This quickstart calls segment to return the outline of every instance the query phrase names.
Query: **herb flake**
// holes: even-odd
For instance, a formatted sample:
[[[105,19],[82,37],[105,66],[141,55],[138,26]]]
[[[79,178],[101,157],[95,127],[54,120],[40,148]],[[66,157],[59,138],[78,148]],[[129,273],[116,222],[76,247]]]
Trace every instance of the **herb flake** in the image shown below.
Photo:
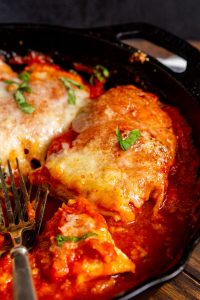
[[[89,232],[85,234],[80,237],[72,236],[66,236],[60,235],[56,235],[55,240],[56,240],[59,247],[60,247],[64,244],[62,243],[70,242],[75,243],[85,240],[90,237],[95,236],[97,236],[97,234],[93,232]]]
[[[136,129],[135,130],[131,130],[128,135],[127,138],[123,139],[120,131],[118,127],[116,129],[116,134],[118,141],[119,144],[122,150],[125,151],[129,149],[132,145],[134,145],[137,140],[141,135],[140,131]]]
[[[68,94],[68,104],[75,105],[76,103],[76,97],[75,92],[72,85],[73,85],[79,88],[79,89],[83,89],[83,85],[82,85],[71,79],[69,79],[65,77],[60,77],[59,79],[61,80],[67,90]]]
[[[32,91],[32,90],[28,84],[27,82],[23,82],[20,84],[19,85],[18,91],[19,90],[23,92],[26,92],[31,93]]]
[[[25,97],[22,92],[18,89],[14,94],[13,96],[14,96],[15,101],[21,110],[25,113],[30,114],[34,112],[35,110],[35,108],[27,102],[26,101]]]
[[[18,78],[24,82],[28,83],[30,80],[30,73],[26,71],[23,72],[18,75]]]
[[[19,83],[12,80],[6,79],[8,80],[4,80],[3,82],[9,85],[14,84],[19,85]]]
[[[106,78],[108,78],[110,74],[108,69],[105,67],[101,65],[96,65],[93,71],[93,75],[90,78],[90,83],[92,84],[94,83],[94,79],[95,77],[98,81],[103,82],[104,82]]]
[[[30,114],[34,112],[35,110],[35,109],[32,105],[27,102],[25,97],[23,93],[25,92],[30,93],[32,92],[32,90],[28,83],[29,83],[30,79],[30,73],[25,71],[18,75],[18,78],[23,82],[16,82],[12,80],[4,80],[4,83],[10,85],[14,84],[18,86],[13,95],[13,97],[19,108],[25,113]]]

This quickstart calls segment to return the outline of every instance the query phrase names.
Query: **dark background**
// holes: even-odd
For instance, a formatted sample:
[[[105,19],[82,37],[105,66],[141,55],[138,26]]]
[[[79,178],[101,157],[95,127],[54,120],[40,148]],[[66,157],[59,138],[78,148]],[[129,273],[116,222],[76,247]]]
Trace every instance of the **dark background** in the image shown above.
[[[11,22],[24,23],[42,23],[60,25],[71,27],[91,27],[140,21],[152,23],[168,30],[184,38],[191,39],[200,39],[200,0],[106,0],[108,1],[102,0],[0,0],[0,23],[7,23]]]

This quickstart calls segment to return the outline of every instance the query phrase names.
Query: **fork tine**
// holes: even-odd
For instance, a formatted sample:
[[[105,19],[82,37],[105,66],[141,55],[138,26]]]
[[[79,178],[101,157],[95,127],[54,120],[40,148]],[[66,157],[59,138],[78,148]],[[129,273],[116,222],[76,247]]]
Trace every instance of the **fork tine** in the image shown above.
[[[24,204],[22,210],[24,216],[25,216],[27,209],[29,201],[29,197],[26,187],[25,182],[20,169],[19,166],[19,162],[17,158],[16,159],[17,167],[19,175],[20,185],[21,188],[24,201]]]
[[[4,176],[1,166],[0,167],[0,177],[3,191],[5,200],[6,212],[9,225],[12,224],[14,224],[14,217],[12,208],[8,193],[8,191],[4,177]],[[5,218],[4,220],[4,225],[5,223]]]
[[[21,207],[20,196],[17,190],[12,170],[9,159],[8,162],[8,167],[9,173],[11,184],[11,186],[15,202],[16,207],[15,208],[14,216],[15,218],[18,217],[19,219],[19,221],[23,219],[22,211]]]
[[[34,210],[36,211],[39,203],[41,191],[41,186],[39,186],[36,193],[34,206]]]
[[[32,192],[33,185],[31,184],[30,184],[29,191],[28,190],[28,194],[29,200]]]
[[[0,226],[3,225],[4,225],[4,217],[2,209],[2,198],[0,201]]]
[[[46,190],[43,198],[42,201],[40,208],[39,214],[37,219],[36,222],[36,232],[39,233],[41,226],[42,222],[45,209],[48,195],[49,193],[49,189],[47,188]]]

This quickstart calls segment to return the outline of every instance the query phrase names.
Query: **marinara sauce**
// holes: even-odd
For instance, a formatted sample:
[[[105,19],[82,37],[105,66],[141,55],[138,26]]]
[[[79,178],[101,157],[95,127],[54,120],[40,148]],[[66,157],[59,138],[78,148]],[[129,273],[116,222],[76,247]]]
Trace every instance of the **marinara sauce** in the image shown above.
[[[157,215],[153,213],[154,203],[150,200],[144,204],[142,208],[137,211],[135,222],[126,225],[120,222],[116,222],[111,218],[107,219],[108,227],[117,246],[135,262],[136,266],[136,270],[135,274],[127,273],[98,279],[91,282],[86,282],[84,291],[79,295],[78,291],[74,291],[75,296],[70,295],[60,289],[61,283],[53,278],[49,281],[34,273],[34,266],[32,265],[34,278],[37,292],[39,299],[50,299],[109,299],[121,292],[136,287],[148,279],[160,275],[171,268],[177,261],[180,257],[188,231],[194,220],[192,212],[197,200],[195,199],[196,187],[196,177],[199,160],[197,152],[192,143],[191,136],[191,131],[186,122],[180,114],[177,109],[169,106],[164,106],[163,109],[169,114],[173,121],[174,131],[177,137],[177,149],[175,162],[171,169],[169,176],[169,183],[164,202]],[[8,255],[0,258],[0,267],[1,271],[0,284],[0,295],[1,299],[12,299],[11,266],[11,262]],[[50,218],[59,205],[55,199],[49,201],[46,214]],[[29,256],[33,262],[34,252]],[[92,290],[94,285],[100,289],[96,288],[95,293]],[[0,241],[2,243],[2,236]]]

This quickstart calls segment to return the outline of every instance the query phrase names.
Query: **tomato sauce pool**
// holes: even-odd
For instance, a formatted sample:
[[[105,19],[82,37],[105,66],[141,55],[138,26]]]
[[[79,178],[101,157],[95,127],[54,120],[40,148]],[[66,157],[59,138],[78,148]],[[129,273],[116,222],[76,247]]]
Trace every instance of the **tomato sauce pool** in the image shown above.
[[[116,288],[115,292],[121,292],[137,286],[146,280],[162,274],[174,266],[182,253],[185,240],[190,227],[192,226],[193,218],[192,212],[196,202],[196,186],[197,170],[199,163],[199,158],[197,152],[192,143],[190,129],[185,121],[176,108],[168,106],[162,107],[170,116],[173,122],[174,131],[177,138],[177,149],[175,162],[170,171],[168,188],[165,196],[165,200],[162,207],[157,215],[153,215],[153,210],[154,202],[148,201],[136,214],[136,218],[135,222],[122,229],[113,226],[113,220],[108,220],[109,227],[117,245],[125,253],[132,258],[136,265],[136,274],[132,274],[120,275],[117,280],[120,288]]]
[[[63,292],[60,288],[60,283],[55,279],[47,282],[45,278],[40,277],[35,279],[36,288],[39,299],[109,299],[126,290],[136,287],[146,280],[160,275],[172,267],[176,263],[182,252],[187,233],[191,226],[193,221],[192,211],[196,200],[195,196],[197,176],[197,169],[199,165],[199,160],[197,152],[193,145],[191,137],[191,131],[183,117],[179,113],[177,109],[170,106],[164,105],[163,108],[170,116],[173,122],[174,131],[177,138],[177,143],[176,160],[170,171],[168,187],[163,205],[155,216],[153,212],[154,203],[150,200],[144,204],[144,206],[136,212],[136,218],[133,223],[125,225],[119,222],[115,222],[111,217],[107,219],[108,227],[117,246],[135,262],[136,266],[136,270],[135,274],[126,273],[111,277],[101,278],[92,282],[86,283],[86,289],[79,295],[77,290],[75,297],[68,295],[66,291]],[[12,299],[11,264],[9,256],[5,256],[0,259],[0,268],[2,276],[0,278],[0,299]],[[60,203],[54,199],[50,199],[47,207],[45,219],[49,219],[57,209]],[[99,292],[97,291],[95,295],[90,292],[94,283],[99,282]],[[46,286],[46,291],[44,296],[44,285]],[[43,284],[43,290],[39,289]]]

